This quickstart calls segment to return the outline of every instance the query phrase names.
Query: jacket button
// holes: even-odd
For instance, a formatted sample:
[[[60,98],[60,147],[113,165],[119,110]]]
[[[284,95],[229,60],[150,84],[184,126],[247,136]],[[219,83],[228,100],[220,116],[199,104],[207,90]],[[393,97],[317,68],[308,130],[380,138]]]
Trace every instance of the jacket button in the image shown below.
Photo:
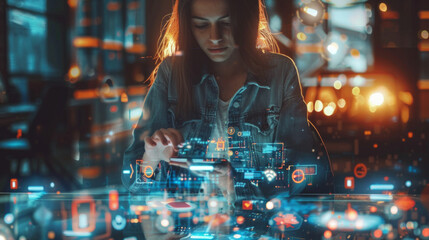
[[[238,108],[240,105],[238,102],[234,102],[233,107]]]

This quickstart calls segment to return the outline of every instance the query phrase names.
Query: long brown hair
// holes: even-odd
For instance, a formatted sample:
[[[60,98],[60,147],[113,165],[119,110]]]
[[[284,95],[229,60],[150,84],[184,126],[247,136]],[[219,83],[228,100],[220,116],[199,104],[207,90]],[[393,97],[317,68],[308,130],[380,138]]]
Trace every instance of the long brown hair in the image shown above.
[[[170,18],[164,26],[159,40],[158,49],[155,56],[156,66],[149,79],[151,85],[153,84],[160,64],[167,57],[172,56],[173,66],[172,77],[176,83],[178,98],[177,114],[184,116],[194,109],[193,102],[192,85],[198,78],[205,63],[209,62],[208,58],[199,47],[194,38],[191,28],[191,9],[193,0],[176,0]],[[272,35],[268,25],[266,12],[262,0],[228,0],[233,36],[235,42],[239,47],[240,54],[245,64],[253,74],[260,75],[267,66],[268,62],[264,61],[263,55],[264,51],[279,52],[278,46]]]

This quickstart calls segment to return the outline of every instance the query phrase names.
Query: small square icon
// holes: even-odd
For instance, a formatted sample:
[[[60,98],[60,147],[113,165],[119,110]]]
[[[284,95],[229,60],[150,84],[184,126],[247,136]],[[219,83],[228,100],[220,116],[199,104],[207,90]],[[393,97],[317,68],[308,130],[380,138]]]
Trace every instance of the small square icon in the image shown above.
[[[244,200],[242,202],[242,209],[245,210],[251,210],[253,209],[253,205],[252,201]]]
[[[10,188],[13,189],[18,189],[18,180],[14,178],[13,178],[11,179],[10,180]]]
[[[354,182],[354,177],[345,177],[345,181],[344,183],[345,189],[354,189],[355,181]]]

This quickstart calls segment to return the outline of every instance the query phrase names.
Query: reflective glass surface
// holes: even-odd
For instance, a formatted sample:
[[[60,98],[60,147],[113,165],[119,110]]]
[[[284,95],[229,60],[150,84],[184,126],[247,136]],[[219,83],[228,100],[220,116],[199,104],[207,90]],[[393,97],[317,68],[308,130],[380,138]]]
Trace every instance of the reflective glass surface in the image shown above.
[[[8,19],[9,65],[9,69],[11,73],[19,73],[40,74],[47,75],[58,74],[62,62],[61,53],[62,55],[64,41],[57,39],[59,28],[53,21],[48,22],[46,17],[32,14],[21,11],[20,10],[10,9],[8,12]],[[54,39],[48,39],[49,33],[56,34]]]

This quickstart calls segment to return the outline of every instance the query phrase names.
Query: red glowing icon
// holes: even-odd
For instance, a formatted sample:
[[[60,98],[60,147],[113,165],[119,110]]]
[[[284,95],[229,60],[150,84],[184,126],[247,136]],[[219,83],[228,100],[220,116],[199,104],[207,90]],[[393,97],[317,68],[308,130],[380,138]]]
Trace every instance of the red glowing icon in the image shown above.
[[[251,201],[245,200],[243,200],[242,203],[242,209],[245,210],[251,210],[253,209],[253,205]]]
[[[365,177],[367,173],[367,169],[366,165],[362,163],[358,163],[355,167],[354,169],[354,173],[357,178],[363,178]]]
[[[13,189],[18,189],[18,180],[14,178],[13,178],[11,179],[10,180],[10,188]]]
[[[305,179],[305,175],[303,170],[301,169],[297,169],[293,171],[292,176],[292,180],[296,183],[302,183]]]
[[[119,207],[119,198],[118,191],[116,190],[111,190],[109,193],[109,206],[110,210],[114,211],[118,209]]]
[[[345,177],[345,181],[344,183],[345,189],[354,189],[355,184],[354,177]]]

